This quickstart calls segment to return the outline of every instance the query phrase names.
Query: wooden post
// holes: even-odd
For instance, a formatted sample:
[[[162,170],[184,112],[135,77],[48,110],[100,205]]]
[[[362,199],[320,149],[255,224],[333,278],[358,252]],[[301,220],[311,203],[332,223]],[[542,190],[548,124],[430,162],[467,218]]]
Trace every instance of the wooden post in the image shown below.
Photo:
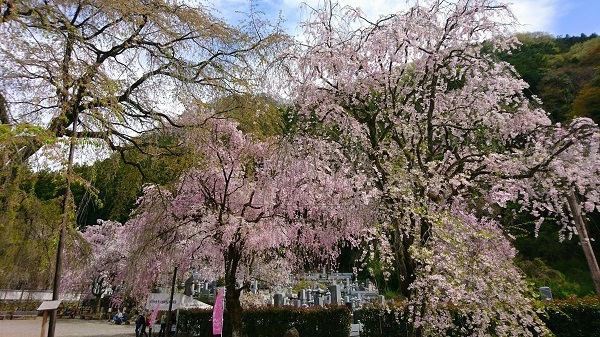
[[[61,278],[62,260],[63,249],[67,226],[69,225],[71,210],[71,186],[73,171],[73,165],[77,135],[78,113],[75,111],[74,116],[72,130],[73,133],[70,139],[68,160],[66,176],[66,190],[63,203],[62,217],[62,221],[60,225],[56,259],[55,272],[53,282],[53,291],[52,300],[56,302],[59,298],[59,294]],[[54,337],[57,315],[56,309],[50,312],[50,317],[48,331],[48,337]]]
[[[165,333],[166,333],[165,337],[170,337],[171,335],[171,327],[172,307],[174,295],[174,291],[176,279],[177,271],[177,267],[175,267],[174,270],[172,282],[171,286],[171,290],[167,319],[167,327]]]
[[[595,287],[597,297],[600,299],[600,270],[594,253],[590,241],[577,199],[572,188],[567,198],[570,210],[573,217],[580,241],[582,247],[589,267],[591,272]]]
[[[40,337],[44,337],[46,335],[46,331],[47,315],[47,310],[44,310],[43,313],[43,317],[41,333]]]
[[[41,337],[44,337],[46,333],[46,325],[48,317],[49,315],[52,319],[53,316],[56,317],[57,310],[58,310],[61,304],[61,300],[53,300],[51,301],[43,301],[39,307],[36,309],[39,311],[43,311],[43,317],[41,333]]]

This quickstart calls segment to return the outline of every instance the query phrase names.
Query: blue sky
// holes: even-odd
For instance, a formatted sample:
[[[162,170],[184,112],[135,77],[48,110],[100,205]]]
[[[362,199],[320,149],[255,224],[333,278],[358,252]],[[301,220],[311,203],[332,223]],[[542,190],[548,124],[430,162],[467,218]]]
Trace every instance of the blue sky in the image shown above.
[[[546,32],[555,36],[576,35],[583,33],[587,35],[594,33],[600,34],[600,0],[506,0],[506,2],[511,3],[511,7],[521,25],[517,30],[530,32],[539,31]],[[281,14],[286,21],[288,32],[292,34],[299,33],[293,29],[302,18],[303,11],[300,6],[304,1],[312,6],[317,6],[321,0],[254,0],[255,5],[269,17],[274,18]],[[406,0],[338,0],[342,4],[361,8],[369,17],[374,18],[382,14],[387,14],[399,11],[405,6]],[[222,16],[229,19],[235,17],[235,11],[248,11],[250,4],[250,0],[206,0],[219,10]]]
[[[555,36],[562,35],[579,35],[584,32],[587,35],[594,33],[600,34],[600,0],[513,0],[513,9],[519,21],[524,26],[519,30],[526,31],[540,31],[547,32]]]

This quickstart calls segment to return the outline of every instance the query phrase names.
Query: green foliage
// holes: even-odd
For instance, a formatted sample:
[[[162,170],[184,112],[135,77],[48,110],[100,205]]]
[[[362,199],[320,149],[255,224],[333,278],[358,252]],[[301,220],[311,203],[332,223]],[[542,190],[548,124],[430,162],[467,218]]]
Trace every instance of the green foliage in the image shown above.
[[[363,324],[363,331],[361,336],[367,337],[400,336],[414,335],[408,332],[420,329],[415,329],[408,319],[407,308],[400,305],[386,308],[376,307],[369,307],[358,310],[354,314],[356,320]],[[473,331],[470,330],[465,323],[470,320],[465,317],[453,312],[451,318],[458,328],[447,330],[444,336],[455,337],[465,337],[473,335]]]
[[[577,282],[569,282],[563,273],[550,267],[540,258],[536,258],[532,260],[520,260],[516,263],[522,271],[527,275],[527,278],[531,283],[535,289],[546,286],[550,287],[554,297],[559,298],[565,298],[573,294],[579,294],[582,292],[581,287]]]
[[[134,207],[135,201],[141,192],[142,182],[142,176],[133,166],[124,164],[118,156],[114,156],[108,159],[90,166],[76,168],[75,170],[81,174],[85,180],[89,181],[93,188],[83,188],[83,185],[78,188],[72,188],[78,208],[78,214],[77,221],[80,228],[97,224],[97,219],[112,220],[121,222],[125,222]]]
[[[540,286],[550,286],[554,297],[563,299],[571,295],[586,296],[594,292],[594,285],[577,235],[560,242],[557,225],[552,221],[548,220],[542,224],[536,236],[535,224],[525,217],[519,217],[516,221],[520,224],[511,226],[511,234],[517,238],[512,242],[519,252],[519,257],[517,264],[525,274],[536,292]],[[600,235],[596,226],[588,226],[589,235],[594,238]],[[597,222],[597,216],[591,216],[589,223],[593,224]],[[599,242],[591,242],[597,252]]]
[[[537,308],[546,312],[541,317],[548,328],[554,333],[556,337],[595,337],[600,336],[600,303],[597,298],[590,297],[584,298],[571,297],[565,300],[558,300],[547,302],[540,302],[536,303]]]
[[[526,92],[528,96],[536,95],[542,100],[544,109],[548,112],[554,121],[561,122],[576,117],[591,117],[597,124],[600,120],[598,109],[598,86],[596,80],[600,74],[600,38],[594,34],[588,37],[584,34],[577,36],[554,37],[540,32],[518,34],[517,37],[521,43],[520,47],[511,54],[498,55],[500,58],[511,63],[519,74],[530,86]]]
[[[300,280],[302,281],[298,281],[292,290],[295,294],[299,292],[303,289],[312,289],[314,284],[317,283],[319,288],[322,289],[326,289],[327,285],[323,283],[314,281],[306,280]]]
[[[407,326],[407,315],[404,315],[402,309],[392,308],[386,310],[379,307],[368,307],[354,312],[355,320],[360,322],[363,326],[362,336],[371,337],[387,336],[391,337],[396,336],[406,336]]]
[[[393,298],[398,296],[402,296],[399,289],[398,275],[396,269],[386,265],[383,259],[381,259],[377,251],[372,258],[370,258],[366,261],[367,265],[364,269],[369,272],[369,275],[363,275],[363,277],[370,277],[374,282],[379,290],[385,293],[385,298]]]
[[[588,40],[597,38],[599,36],[594,33],[588,36],[582,33],[581,35],[577,36],[571,36],[567,33],[564,37],[560,35],[556,37],[556,42],[560,53],[566,53],[573,45],[584,42]]]
[[[249,337],[260,337],[283,336],[284,332],[293,327],[297,329],[300,336],[323,337],[348,337],[351,320],[351,311],[346,307],[340,306],[338,307],[314,308],[294,308],[290,307],[274,308],[248,309],[243,312],[243,335]],[[180,312],[179,327],[181,332],[190,336],[212,336],[212,311],[202,310]],[[224,324],[224,336],[230,336],[229,325]],[[228,320],[228,314],[225,310],[224,320]]]
[[[522,44],[517,51],[509,55],[501,55],[502,59],[507,61],[513,65],[517,71],[530,86],[530,90],[527,94],[532,94],[539,95],[536,89],[538,84],[543,77],[550,71],[548,59],[548,55],[553,55],[559,52],[559,48],[556,44],[556,40],[549,34],[539,33],[527,33],[517,34],[517,37]]]
[[[220,99],[215,102],[214,106],[216,110],[221,112],[222,115],[235,119],[239,124],[238,128],[245,133],[251,134],[258,139],[263,139],[268,137],[281,135],[284,129],[284,117],[280,108],[280,104],[270,97],[263,95],[254,96],[249,94],[241,94],[233,95],[233,94]]]
[[[587,117],[591,118],[596,121],[600,121],[600,85],[595,85],[595,82],[600,82],[596,80],[592,85],[589,85],[583,88],[575,99],[573,103],[573,108],[571,114],[576,117]]]
[[[543,77],[537,86],[540,98],[544,101],[542,107],[548,112],[554,121],[563,121],[567,119],[567,114],[571,109],[571,105],[577,93],[577,89],[571,77],[563,71],[556,70]]]
[[[187,148],[182,145],[178,131],[145,137],[156,137],[150,142],[163,148],[160,151],[151,146],[140,149],[134,149],[115,154],[105,160],[97,162],[90,166],[75,167],[75,171],[82,177],[72,188],[77,206],[77,223],[80,228],[96,224],[98,219],[117,221],[123,223],[128,220],[137,199],[141,194],[143,185],[147,183],[157,183],[161,185],[167,185],[173,181],[193,163]],[[163,152],[167,147],[171,151],[168,155]]]
[[[19,301],[0,301],[0,311],[8,312],[17,311],[32,311],[37,310],[37,309],[41,304],[41,302],[35,301],[30,301],[32,302],[26,301],[21,302]]]
[[[280,308],[269,308],[257,310],[247,310],[244,314],[244,331],[247,336],[265,337],[270,336],[281,336],[289,329],[293,327],[297,329],[300,336],[328,337],[349,336],[350,318],[350,310],[345,307],[329,307],[324,309]]]
[[[180,331],[180,333],[191,336],[212,336],[212,310],[189,310],[187,311],[180,311],[179,315],[178,328]],[[224,313],[224,320],[227,319],[227,313]],[[227,329],[229,325],[225,324],[223,329]],[[231,334],[230,330],[228,333]]]
[[[11,288],[48,289],[52,276],[56,238],[56,230],[60,221],[62,199],[57,193],[63,179],[59,176],[46,173],[35,174],[29,171],[25,166],[13,167],[12,176],[5,180],[0,186],[0,229],[3,233],[0,237],[0,271],[0,288]]]
[[[536,301],[535,306],[541,319],[556,337],[585,337],[600,336],[600,303],[597,298],[582,298],[572,297],[565,300],[558,300],[546,302]],[[354,313],[355,318],[363,324],[363,337],[381,337],[406,336],[409,327],[403,307],[391,307],[386,309],[378,307],[370,307],[359,310]],[[469,331],[447,331],[446,336],[470,336]],[[466,321],[464,317],[453,316],[454,323]],[[540,336],[536,332],[534,336]]]

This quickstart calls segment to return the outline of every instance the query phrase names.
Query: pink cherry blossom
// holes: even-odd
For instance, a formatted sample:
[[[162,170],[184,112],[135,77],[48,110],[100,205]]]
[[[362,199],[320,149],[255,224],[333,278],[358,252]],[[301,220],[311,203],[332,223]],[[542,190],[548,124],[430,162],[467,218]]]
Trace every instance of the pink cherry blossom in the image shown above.
[[[543,329],[530,307],[525,283],[512,262],[514,253],[496,218],[498,209],[518,204],[521,212],[555,216],[563,223],[563,231],[570,228],[565,196],[571,187],[576,190],[586,211],[592,211],[599,206],[598,127],[587,119],[577,119],[567,126],[553,125],[535,98],[529,101],[522,93],[528,84],[517,77],[512,65],[498,60],[493,52],[510,50],[517,43],[512,30],[513,17],[506,5],[493,0],[469,0],[447,1],[416,1],[405,12],[369,19],[356,9],[329,2],[313,10],[304,27],[305,41],[289,72],[295,80],[291,95],[302,114],[319,116],[326,125],[336,125],[370,161],[368,175],[381,193],[382,201],[376,226],[363,231],[383,264],[395,269],[399,275],[400,291],[411,308],[409,320],[415,329],[410,336],[437,335],[455,327],[444,304],[449,301],[471,320],[469,324],[475,335],[485,335],[492,326],[498,336],[531,335],[529,328]],[[371,252],[365,252],[365,258],[375,255]]]

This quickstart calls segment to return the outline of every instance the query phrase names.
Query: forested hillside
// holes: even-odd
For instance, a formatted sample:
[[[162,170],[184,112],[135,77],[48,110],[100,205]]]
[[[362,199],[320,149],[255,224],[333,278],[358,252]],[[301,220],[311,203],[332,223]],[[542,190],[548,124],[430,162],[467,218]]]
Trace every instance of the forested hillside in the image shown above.
[[[596,123],[600,123],[600,37],[596,34],[576,36],[554,37],[544,33],[524,33],[517,36],[522,45],[510,55],[505,54],[501,56],[515,67],[519,74],[530,86],[526,93],[529,97],[536,96],[541,100],[542,108],[549,113],[553,121],[562,123],[576,117],[588,117],[593,119]],[[534,224],[526,218],[522,218],[511,227],[511,234],[517,238],[513,241],[520,253],[519,265],[537,286],[551,286],[555,296],[565,297],[571,294],[584,295],[593,294],[594,287],[585,258],[577,236],[568,236],[560,243],[557,227],[551,220],[545,222],[536,236]],[[592,243],[597,257],[600,253],[600,217],[597,213],[587,220],[589,235],[597,240]]]
[[[588,117],[593,119],[597,124],[600,120],[600,38],[596,33],[589,36],[583,34],[578,37],[555,37],[542,33],[524,33],[517,36],[522,44],[519,49],[511,55],[503,55],[502,57],[513,65],[525,81],[530,85],[529,90],[526,94],[530,96],[535,95],[540,98],[543,103],[542,107],[549,113],[554,121],[561,122],[577,117]]]

